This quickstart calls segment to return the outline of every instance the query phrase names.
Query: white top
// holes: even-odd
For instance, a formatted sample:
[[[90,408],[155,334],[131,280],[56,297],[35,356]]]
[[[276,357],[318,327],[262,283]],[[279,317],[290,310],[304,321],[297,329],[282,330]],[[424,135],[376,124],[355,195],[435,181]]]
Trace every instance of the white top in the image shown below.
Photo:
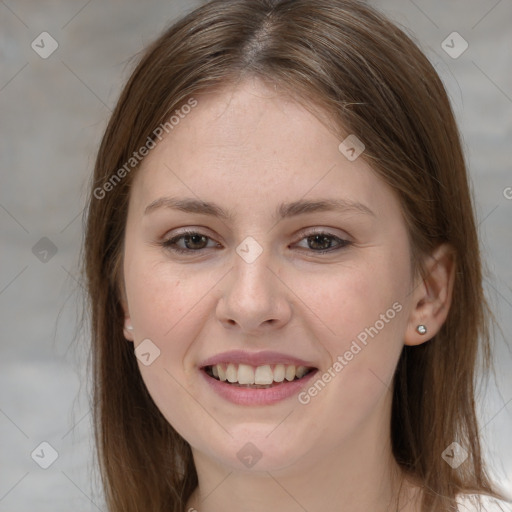
[[[464,495],[457,498],[459,512],[512,512],[512,503],[508,503],[504,501],[495,499],[484,495],[481,496],[482,508],[478,508],[475,502],[474,497],[477,495]]]

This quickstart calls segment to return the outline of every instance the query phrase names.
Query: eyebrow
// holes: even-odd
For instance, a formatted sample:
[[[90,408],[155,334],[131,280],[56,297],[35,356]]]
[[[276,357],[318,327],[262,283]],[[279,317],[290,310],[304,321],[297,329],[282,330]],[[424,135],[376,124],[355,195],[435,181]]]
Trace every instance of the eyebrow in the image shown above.
[[[368,215],[376,217],[375,213],[368,207],[360,202],[356,202],[345,199],[323,199],[319,200],[302,200],[286,203],[281,203],[277,208],[273,216],[274,220],[279,220],[309,213],[333,211],[356,213]],[[144,215],[148,214],[160,208],[167,208],[179,210],[185,212],[213,216],[228,221],[232,221],[234,217],[233,213],[225,210],[215,203],[191,198],[162,197],[153,201],[145,207]]]

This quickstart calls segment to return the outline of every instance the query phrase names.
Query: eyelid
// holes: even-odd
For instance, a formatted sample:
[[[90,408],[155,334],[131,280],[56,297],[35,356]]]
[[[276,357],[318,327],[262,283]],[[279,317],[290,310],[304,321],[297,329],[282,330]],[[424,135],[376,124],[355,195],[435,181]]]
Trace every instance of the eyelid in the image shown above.
[[[192,236],[197,235],[202,236],[213,242],[219,244],[219,242],[213,237],[206,233],[208,232],[207,228],[193,228],[187,227],[182,230],[172,234],[172,236],[164,236],[159,244],[160,245],[174,252],[180,253],[202,253],[205,249],[198,250],[194,251],[194,250],[183,249],[176,247],[171,249],[171,242],[181,239],[186,236]]]
[[[335,228],[315,227],[317,228],[304,228],[294,237],[296,240],[292,245],[296,244],[314,235],[323,235],[329,238],[334,239],[338,246],[323,250],[314,250],[305,248],[301,248],[298,252],[307,252],[318,255],[330,253],[335,253],[346,247],[350,246],[354,243],[351,236],[347,234],[338,236],[330,231]],[[168,250],[176,254],[191,255],[195,253],[200,254],[209,249],[213,249],[213,247],[207,247],[196,250],[183,248],[177,246],[177,241],[186,236],[191,236],[198,235],[209,239],[207,240],[220,244],[215,238],[207,234],[210,231],[204,227],[186,227],[169,237],[164,237],[159,244]]]
[[[352,236],[347,231],[343,231],[343,233],[338,235],[330,231],[335,230],[339,228],[321,227],[308,227],[307,228],[303,228],[293,237],[298,238],[297,242],[304,237],[311,236],[315,234],[324,234],[339,238],[348,241],[352,241]],[[214,236],[207,234],[212,232],[207,227],[201,226],[193,226],[191,227],[180,228],[183,230],[175,232],[171,237],[165,235],[161,238],[168,240],[178,237],[182,235],[200,234],[217,241]]]
[[[300,247],[299,252],[306,252],[308,256],[311,255],[318,255],[337,254],[343,249],[348,247],[354,244],[352,237],[344,235],[338,235],[332,232],[332,228],[318,228],[311,230],[311,228],[306,228],[300,231],[297,236],[297,241],[293,243],[293,245],[297,244],[306,239],[312,236],[321,235],[334,240],[338,245],[334,247],[323,250],[314,250]]]
[[[205,226],[186,226],[188,227],[178,228],[169,231],[161,237],[162,243],[167,242],[175,238],[179,238],[180,236],[193,235],[199,235],[204,236],[218,243],[218,240],[211,233],[213,232]]]
[[[340,234],[336,234],[332,231],[339,231],[339,228],[319,227],[312,228],[304,228],[299,231],[296,236],[300,240],[305,237],[310,236],[317,234],[322,234],[330,236],[344,240],[348,242],[352,242],[353,238],[348,232],[344,231]]]

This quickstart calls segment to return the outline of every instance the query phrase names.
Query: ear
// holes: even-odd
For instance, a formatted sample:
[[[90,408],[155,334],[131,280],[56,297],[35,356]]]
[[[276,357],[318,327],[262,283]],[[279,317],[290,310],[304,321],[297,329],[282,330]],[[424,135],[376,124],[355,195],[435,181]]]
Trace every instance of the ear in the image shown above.
[[[455,276],[456,263],[455,258],[455,252],[449,244],[443,243],[436,248],[424,261],[426,276],[418,276],[412,293],[413,297],[410,316],[405,335],[405,345],[418,345],[432,338],[440,329],[447,317],[451,303]],[[428,331],[424,334],[420,334],[416,329],[419,324],[425,325]]]
[[[125,318],[123,330],[123,333],[126,340],[133,342],[134,340],[133,332],[133,328],[130,317],[125,317]]]
[[[121,287],[120,296],[121,294],[120,300],[124,313],[124,320],[123,333],[126,340],[134,342],[133,327],[129,311],[126,294],[124,287],[124,282]]]

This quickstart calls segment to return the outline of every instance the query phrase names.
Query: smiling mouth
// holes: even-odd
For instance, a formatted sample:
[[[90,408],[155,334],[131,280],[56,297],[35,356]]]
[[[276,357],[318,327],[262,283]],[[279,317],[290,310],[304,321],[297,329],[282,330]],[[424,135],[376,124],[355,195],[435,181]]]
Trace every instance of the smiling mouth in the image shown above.
[[[257,389],[265,389],[299,380],[318,369],[310,367],[282,364],[254,366],[245,364],[227,363],[218,364],[204,367],[201,369],[210,377],[218,381],[238,387]]]

